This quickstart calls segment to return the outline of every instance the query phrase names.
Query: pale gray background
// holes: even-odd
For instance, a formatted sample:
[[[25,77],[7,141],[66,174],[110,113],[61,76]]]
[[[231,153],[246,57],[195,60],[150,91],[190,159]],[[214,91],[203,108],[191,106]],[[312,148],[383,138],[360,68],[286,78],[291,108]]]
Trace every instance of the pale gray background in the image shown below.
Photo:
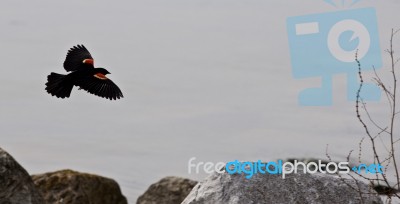
[[[292,78],[286,31],[286,17],[341,10],[319,0],[290,1],[286,0],[185,0],[65,1],[43,0],[36,1],[2,0],[0,4],[0,129],[0,146],[8,151],[31,173],[40,173],[66,168],[95,173],[114,178],[121,184],[123,192],[132,203],[152,183],[167,175],[173,175],[201,179],[204,175],[187,175],[187,160],[192,157],[197,157],[197,161],[268,160],[293,156],[309,156],[325,158],[325,145],[330,143],[330,151],[335,158],[343,159],[349,150],[356,148],[363,132],[354,114],[354,103],[345,100],[345,75],[335,77],[334,88],[334,105],[330,107],[302,107],[297,105],[297,93],[304,88],[320,85],[319,78],[298,80]],[[62,66],[67,50],[78,43],[83,43],[91,52],[95,59],[95,65],[105,67],[111,72],[110,78],[119,85],[126,97],[120,101],[109,101],[74,89],[69,99],[60,100],[47,94],[44,90],[47,75],[51,72],[66,73]],[[391,28],[399,26],[400,2],[395,0],[375,1],[365,0],[351,8],[375,7],[377,11],[382,49],[387,48]],[[381,103],[371,103],[371,112],[381,119],[385,118],[387,111]],[[384,55],[385,68],[379,71],[387,74],[388,57]]]

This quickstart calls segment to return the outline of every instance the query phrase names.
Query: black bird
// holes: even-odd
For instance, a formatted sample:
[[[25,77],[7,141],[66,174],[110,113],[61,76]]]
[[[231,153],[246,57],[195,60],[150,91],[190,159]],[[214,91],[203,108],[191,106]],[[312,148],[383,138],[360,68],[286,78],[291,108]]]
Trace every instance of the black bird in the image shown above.
[[[105,68],[94,68],[94,61],[88,50],[82,45],[78,45],[71,48],[68,52],[64,63],[64,67],[66,71],[71,73],[64,75],[52,72],[48,77],[48,80],[46,84],[46,89],[48,93],[59,98],[68,98],[74,86],[78,86],[80,90],[83,89],[90,93],[107,99],[114,100],[123,98],[123,94],[117,85],[105,76],[110,73]]]

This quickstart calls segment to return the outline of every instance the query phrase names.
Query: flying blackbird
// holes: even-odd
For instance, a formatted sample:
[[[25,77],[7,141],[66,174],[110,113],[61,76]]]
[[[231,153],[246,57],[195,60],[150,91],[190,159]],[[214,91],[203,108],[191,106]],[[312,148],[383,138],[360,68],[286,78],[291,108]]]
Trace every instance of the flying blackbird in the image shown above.
[[[107,99],[114,100],[124,97],[118,86],[105,76],[110,73],[105,69],[103,68],[94,68],[94,61],[88,50],[82,45],[78,45],[71,48],[68,52],[63,65],[66,71],[71,72],[71,73],[64,75],[52,72],[47,78],[46,89],[48,93],[59,98],[67,98],[69,97],[74,85],[79,87],[79,89],[83,89],[90,93]]]

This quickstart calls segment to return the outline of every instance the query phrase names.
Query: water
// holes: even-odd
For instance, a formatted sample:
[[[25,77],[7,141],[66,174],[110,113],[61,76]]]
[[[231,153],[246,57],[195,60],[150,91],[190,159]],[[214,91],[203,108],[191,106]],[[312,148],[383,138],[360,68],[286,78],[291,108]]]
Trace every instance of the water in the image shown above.
[[[319,79],[296,80],[292,77],[286,31],[286,17],[332,11],[339,9],[324,3],[309,0],[295,3],[291,1],[248,1],[226,0],[216,1],[202,0],[186,1],[182,0],[164,1],[79,1],[57,2],[46,0],[31,2],[5,0],[0,3],[0,60],[1,64],[0,85],[0,109],[1,147],[9,152],[32,174],[53,171],[67,168],[79,171],[94,173],[117,179],[131,204],[151,184],[166,176],[173,175],[200,180],[205,174],[188,174],[187,164],[190,157],[196,157],[196,161],[267,160],[297,156],[325,158],[325,146],[329,143],[329,152],[335,159],[344,159],[350,150],[358,148],[358,142],[364,133],[354,114],[354,103],[345,100],[345,76],[337,76],[334,85],[334,105],[329,107],[302,107],[297,105],[297,93],[304,88],[320,85]],[[90,95],[81,90],[74,89],[70,98],[62,100],[50,96],[43,89],[49,72],[65,73],[62,66],[67,50],[78,43],[86,46],[95,58],[95,65],[107,68],[112,73],[110,77],[123,91],[125,98],[118,101],[110,101]],[[399,25],[393,21],[400,7],[396,1],[378,2],[362,2],[354,8],[372,6],[377,9],[382,49],[387,47],[390,29]],[[384,121],[387,112],[382,101],[369,106],[376,119]],[[365,148],[365,156],[370,154],[369,149]],[[388,59],[384,58],[384,64],[388,66]]]

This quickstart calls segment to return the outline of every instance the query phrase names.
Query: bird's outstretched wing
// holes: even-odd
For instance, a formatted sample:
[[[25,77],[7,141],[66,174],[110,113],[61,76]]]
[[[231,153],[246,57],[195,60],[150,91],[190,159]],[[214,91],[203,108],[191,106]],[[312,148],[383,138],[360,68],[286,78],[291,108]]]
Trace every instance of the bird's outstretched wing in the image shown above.
[[[73,71],[85,69],[94,68],[94,61],[91,55],[87,49],[82,45],[78,45],[73,47],[68,51],[66,58],[64,62],[64,67],[66,71]]]
[[[79,79],[79,80],[76,85],[90,93],[107,99],[114,100],[118,99],[123,98],[123,95],[121,91],[117,85],[104,75],[100,74],[94,74],[96,75],[86,77]]]

